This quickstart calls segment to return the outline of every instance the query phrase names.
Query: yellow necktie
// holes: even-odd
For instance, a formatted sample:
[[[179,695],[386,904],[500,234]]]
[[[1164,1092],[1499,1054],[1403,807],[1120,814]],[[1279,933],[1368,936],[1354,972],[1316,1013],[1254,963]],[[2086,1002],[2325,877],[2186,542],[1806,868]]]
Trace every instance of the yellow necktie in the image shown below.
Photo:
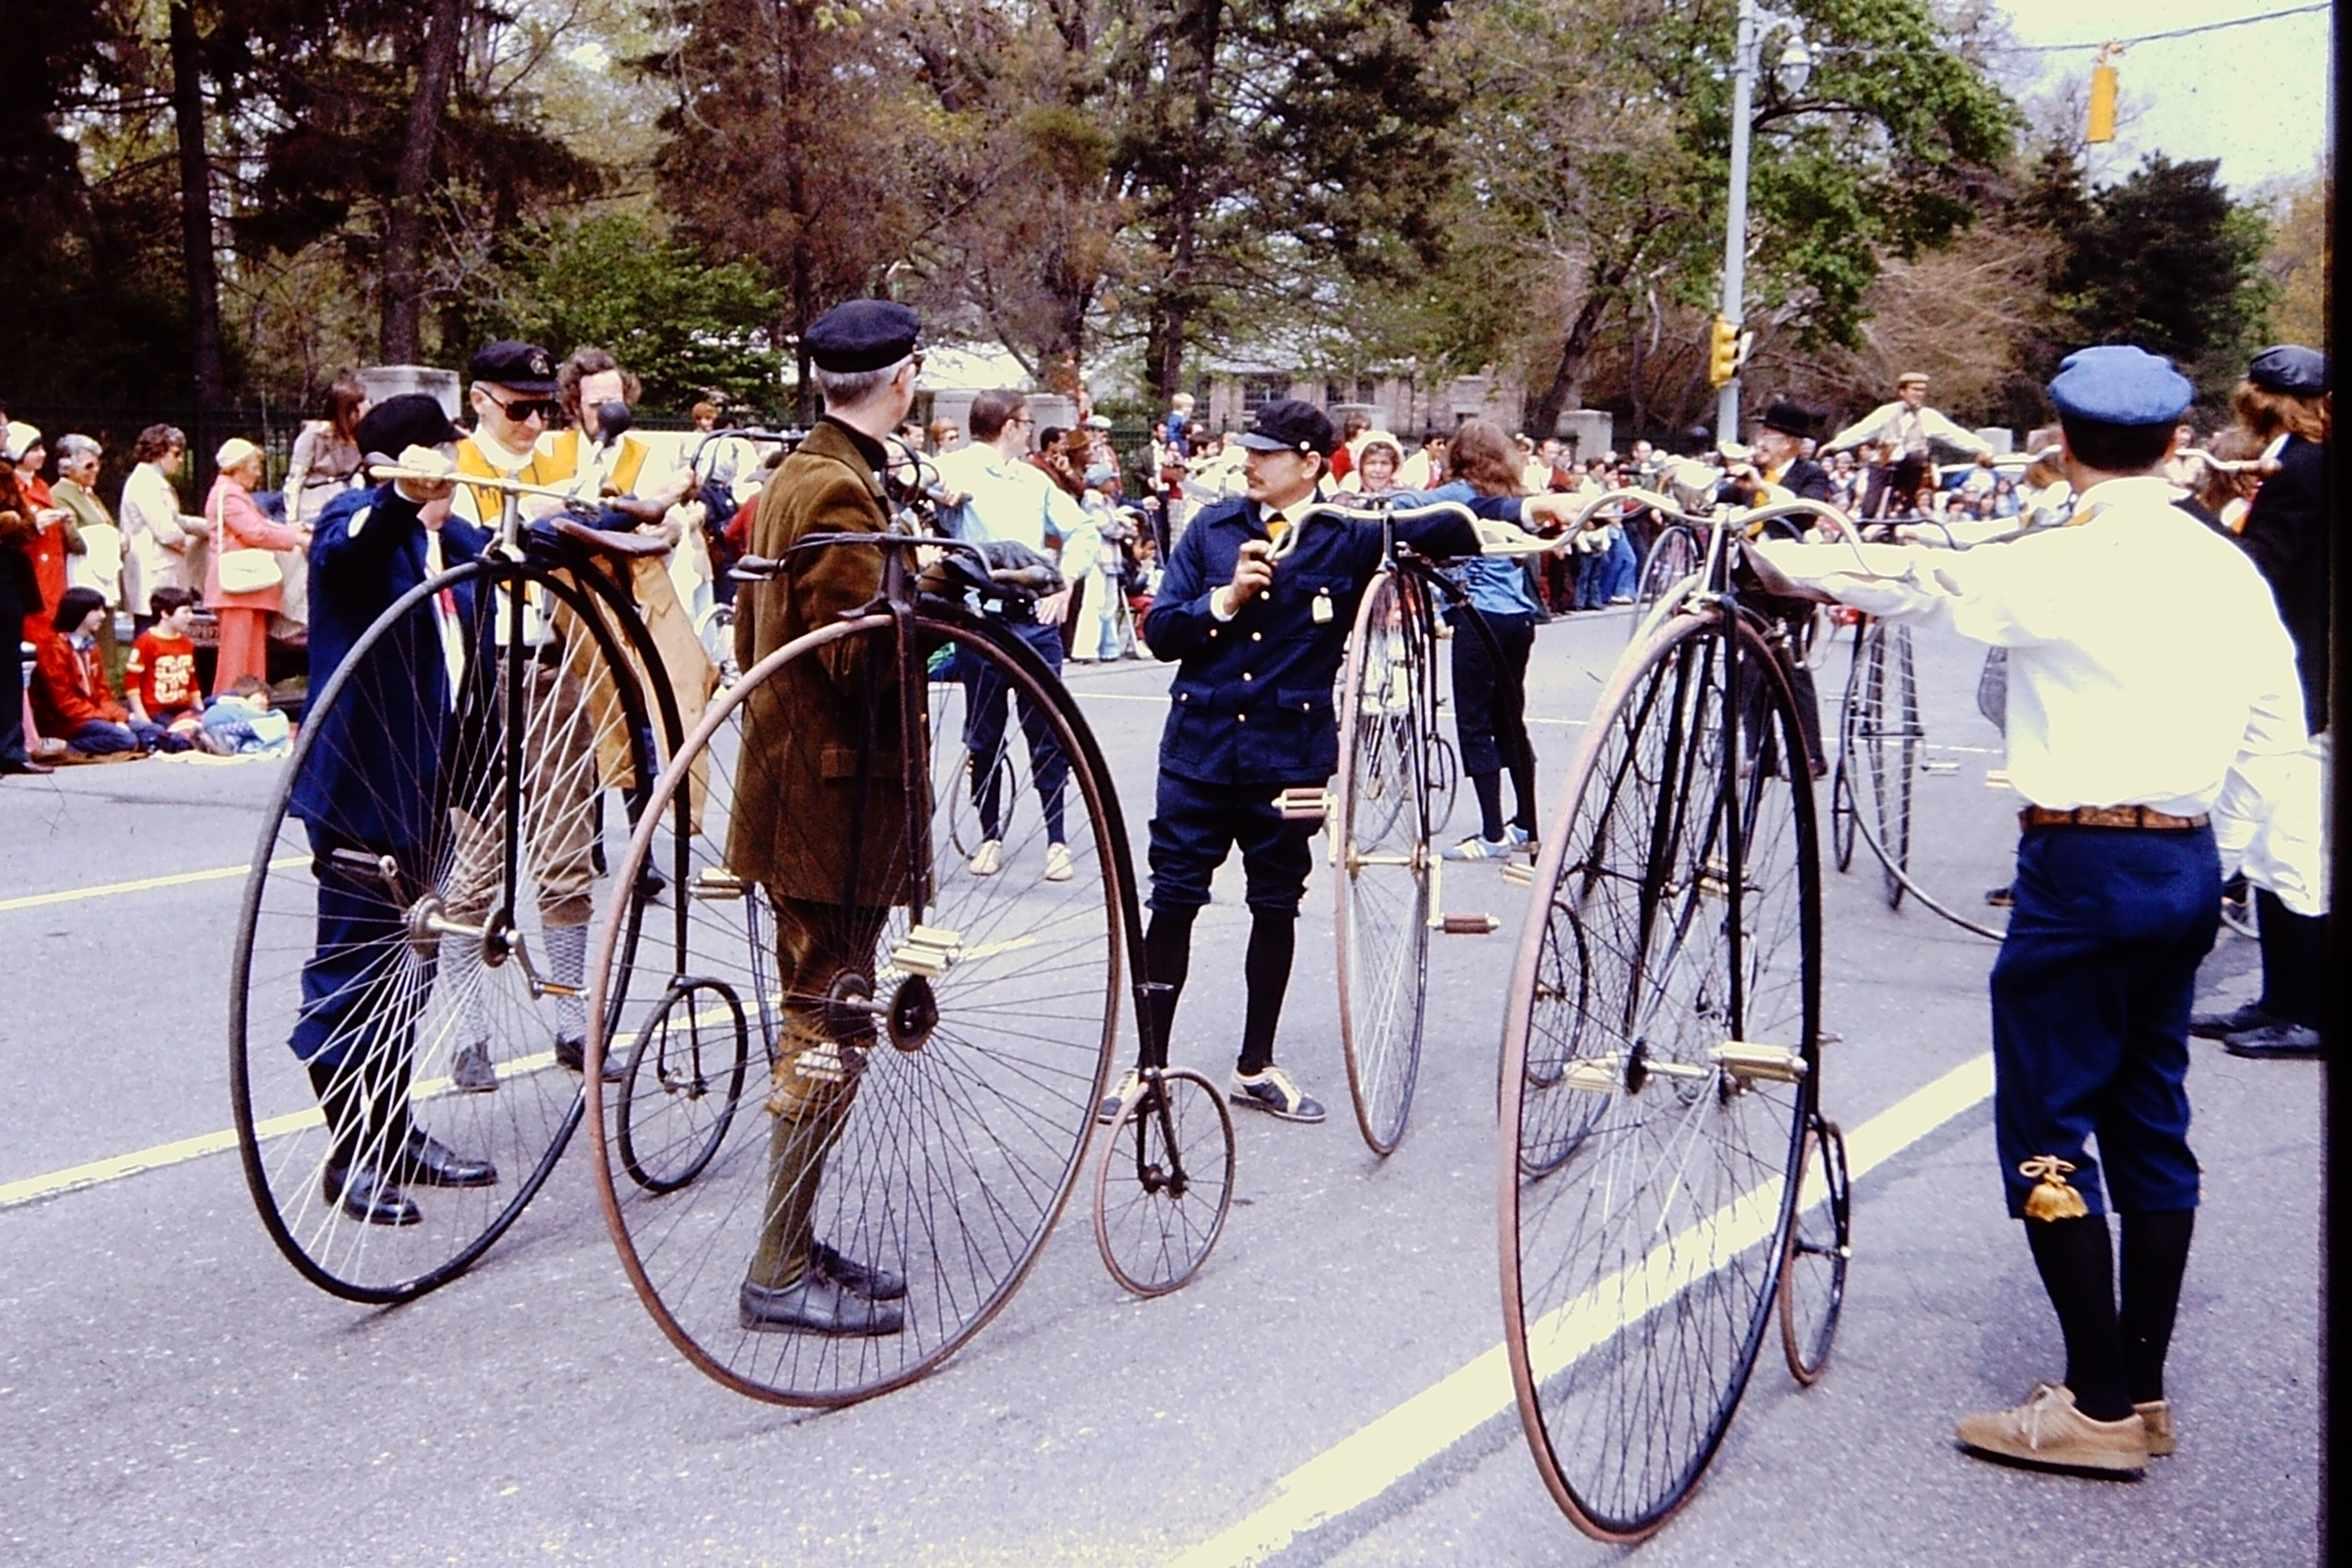
[[[1269,517],[1266,523],[1269,542],[1277,545],[1292,526],[1290,520],[1285,513],[1278,511]]]

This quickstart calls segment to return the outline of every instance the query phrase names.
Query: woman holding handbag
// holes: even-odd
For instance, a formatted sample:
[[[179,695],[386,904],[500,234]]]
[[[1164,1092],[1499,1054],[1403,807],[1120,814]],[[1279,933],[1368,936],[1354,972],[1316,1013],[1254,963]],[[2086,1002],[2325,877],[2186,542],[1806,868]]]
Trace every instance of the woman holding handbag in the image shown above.
[[[271,616],[281,606],[283,573],[274,552],[308,548],[310,530],[272,523],[253,500],[252,490],[262,483],[262,449],[242,437],[231,437],[216,453],[217,478],[204,510],[215,544],[206,574],[205,602],[219,619],[213,696],[219,697],[240,677],[250,675],[267,681],[268,631]]]

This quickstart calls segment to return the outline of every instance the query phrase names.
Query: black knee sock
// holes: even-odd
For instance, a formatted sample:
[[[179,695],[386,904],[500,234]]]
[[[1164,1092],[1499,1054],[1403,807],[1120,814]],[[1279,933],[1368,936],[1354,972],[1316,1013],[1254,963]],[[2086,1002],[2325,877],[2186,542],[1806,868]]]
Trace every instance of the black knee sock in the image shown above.
[[[2260,1011],[2273,1017],[2284,1017],[2285,995],[2289,984],[2284,972],[2291,961],[2284,940],[2285,910],[2281,900],[2266,889],[2252,889],[2252,893],[2258,923],[2262,984],[2255,1005]]]
[[[1509,768],[1517,807],[1513,822],[1531,837],[1535,835],[1538,824],[1534,763],[1531,757],[1523,762],[1513,763]]]
[[[1246,1075],[1264,1071],[1273,1062],[1275,1037],[1293,961],[1296,921],[1294,915],[1255,912],[1245,957],[1246,1014],[1238,1069]]]
[[[2290,911],[2274,893],[2260,889],[2255,890],[2263,978],[2263,994],[2257,1005],[2269,1015],[2313,1028],[2319,1027],[2325,988],[2327,931],[2326,916],[2302,916]]]
[[[1501,809],[1500,772],[1487,772],[1470,774],[1480,809],[1482,836],[1490,842],[1500,840],[1504,833],[1504,819]]]
[[[2081,1413],[2095,1420],[2117,1420],[2131,1413],[2116,1305],[2111,1238],[2104,1215],[2050,1221],[2028,1219],[2023,1223],[2032,1252],[2060,1322],[2067,1353],[2066,1383]]]
[[[2121,1221],[2120,1252],[2121,1298],[2118,1320],[2128,1395],[2136,1405],[2164,1399],[2163,1369],[2173,1328],[2195,1217],[2194,1210],[2124,1215]]]
[[[1163,1052],[1169,1047],[1179,998],[1188,975],[1190,944],[1197,910],[1153,910],[1145,934],[1145,963],[1151,991],[1155,1036]]]

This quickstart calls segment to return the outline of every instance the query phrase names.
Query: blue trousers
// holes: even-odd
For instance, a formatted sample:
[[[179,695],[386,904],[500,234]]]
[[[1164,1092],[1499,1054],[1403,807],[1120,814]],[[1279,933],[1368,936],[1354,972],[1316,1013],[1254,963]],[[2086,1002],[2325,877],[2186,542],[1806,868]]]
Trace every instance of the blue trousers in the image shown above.
[[[1065,793],[1069,763],[1045,714],[1025,697],[1015,700],[1009,686],[994,667],[971,658],[961,662],[967,705],[963,739],[968,751],[971,785],[983,835],[992,840],[1003,838],[1003,783],[1006,771],[1005,742],[1009,707],[1018,705],[1034,780],[1045,814],[1049,843],[1066,843]],[[999,622],[1034,649],[1056,675],[1065,662],[1060,626],[999,618]]]
[[[1639,575],[1640,563],[1623,528],[1618,529],[1607,551],[1586,556],[1579,562],[1578,583],[1573,609],[1581,610],[1603,607],[1613,597],[1632,595]]]
[[[410,1032],[432,990],[433,959],[418,954],[408,940],[404,909],[380,878],[332,858],[338,848],[373,858],[382,852],[312,825],[308,826],[317,898],[315,950],[301,970],[301,1007],[289,1043],[295,1055],[306,1063],[341,1068],[355,1057],[367,1061],[385,1050],[405,1054]],[[412,856],[401,856],[403,882],[410,888],[422,885]]]
[[[1253,912],[1296,917],[1313,866],[1314,822],[1286,819],[1277,804],[1281,784],[1212,784],[1163,769],[1158,774],[1156,810],[1150,824],[1148,859],[1152,879],[1149,904],[1154,911],[1196,910],[1209,903],[1212,879],[1233,848],[1239,847],[1246,879],[1245,902]]]
[[[1996,1133],[2010,1215],[2021,1218],[2035,1181],[2018,1173],[2021,1162],[2053,1154],[2076,1167],[2069,1178],[2093,1214],[2175,1212],[2198,1206],[2200,1173],[2189,1143],[2188,1027],[2197,969],[2214,942],[2219,921],[2220,868],[2210,828],[2174,832],[2063,826],[2029,828],[2019,844],[2011,921],[1990,976],[1996,1084]]]

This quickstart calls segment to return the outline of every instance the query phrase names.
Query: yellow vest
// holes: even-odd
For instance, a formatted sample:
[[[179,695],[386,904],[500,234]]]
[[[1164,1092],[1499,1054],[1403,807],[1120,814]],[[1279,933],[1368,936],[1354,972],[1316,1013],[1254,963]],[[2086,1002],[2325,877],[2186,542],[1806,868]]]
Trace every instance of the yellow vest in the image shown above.
[[[478,437],[469,437],[457,445],[457,470],[462,478],[494,479],[510,477],[521,482],[538,485],[551,485],[560,481],[546,475],[543,460],[537,452],[522,468],[508,477],[484,454]],[[496,528],[501,516],[505,496],[497,489],[480,486],[466,486],[463,492],[473,501],[474,521],[488,528]]]
[[[579,473],[582,434],[578,429],[567,429],[542,436],[535,451],[531,469],[542,477],[532,482],[561,486]],[[649,447],[632,434],[623,434],[619,452],[604,488],[604,495],[635,495],[636,483],[649,455]]]

